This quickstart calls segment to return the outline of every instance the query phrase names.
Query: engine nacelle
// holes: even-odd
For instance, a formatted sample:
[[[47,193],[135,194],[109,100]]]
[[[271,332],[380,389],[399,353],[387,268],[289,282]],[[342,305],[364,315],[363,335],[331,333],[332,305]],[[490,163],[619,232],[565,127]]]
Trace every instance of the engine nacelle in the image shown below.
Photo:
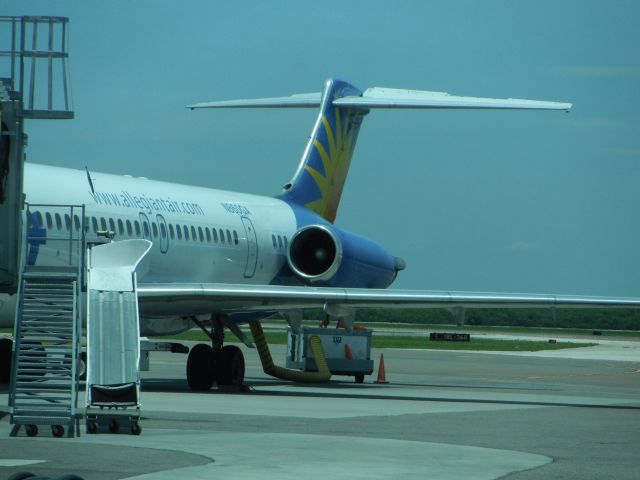
[[[364,237],[340,229],[331,225],[315,224],[302,227],[291,237],[288,253],[288,264],[292,271],[306,283],[321,286],[359,287],[366,288],[385,288],[392,283],[403,262],[389,254],[382,246]]]

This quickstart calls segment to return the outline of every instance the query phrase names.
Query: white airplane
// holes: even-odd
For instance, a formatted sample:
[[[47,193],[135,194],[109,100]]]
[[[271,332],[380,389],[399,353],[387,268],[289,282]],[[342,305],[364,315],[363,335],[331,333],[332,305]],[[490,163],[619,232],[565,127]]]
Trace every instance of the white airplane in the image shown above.
[[[387,306],[443,307],[464,306],[499,307],[526,306],[640,307],[640,299],[518,294],[386,290],[406,264],[376,242],[333,225],[359,130],[365,115],[375,108],[519,109],[570,110],[572,104],[512,99],[493,99],[452,96],[445,93],[374,88],[361,91],[344,81],[329,79],[321,93],[291,95],[287,97],[200,103],[188,108],[321,108],[295,175],[274,198],[121,176],[26,163],[24,189],[29,204],[86,205],[87,242],[104,242],[104,232],[110,232],[118,240],[144,238],[153,241],[148,272],[138,279],[141,336],[171,335],[195,326],[210,327],[213,347],[205,344],[191,350],[187,363],[187,378],[192,389],[209,389],[216,380],[220,384],[241,384],[244,377],[244,358],[239,348],[221,343],[225,326],[246,342],[237,324],[285,312],[293,319],[302,308],[321,307],[332,317],[351,316],[356,308]],[[79,231],[82,222],[78,215],[62,214],[45,207],[30,212],[27,264],[55,263],[60,246],[40,238],[68,237],[70,229]],[[14,321],[15,298],[0,297],[0,327],[11,327]]]

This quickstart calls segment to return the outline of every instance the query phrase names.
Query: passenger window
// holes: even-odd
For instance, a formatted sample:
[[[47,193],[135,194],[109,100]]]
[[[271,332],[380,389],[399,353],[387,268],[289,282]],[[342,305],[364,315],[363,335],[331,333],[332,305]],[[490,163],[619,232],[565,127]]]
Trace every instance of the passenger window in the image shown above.
[[[99,229],[98,221],[96,217],[92,217],[92,224],[94,233],[98,231]]]
[[[211,241],[211,236],[209,227],[205,227],[205,231],[207,242],[210,243]]]
[[[131,220],[126,220],[126,228],[128,236],[130,236],[131,237],[133,233],[132,229],[132,225],[130,221]]]
[[[237,231],[234,230],[233,233],[234,241],[235,245],[237,245],[239,244],[239,240]]]
[[[184,229],[184,234],[185,240],[189,240],[189,231],[187,226],[185,224]]]
[[[76,231],[80,231],[81,228],[80,223],[80,219],[78,215],[74,215],[74,223],[75,229]]]
[[[176,225],[176,232],[178,240],[181,240],[182,238],[182,233],[180,225]]]
[[[52,228],[53,224],[52,218],[50,213],[48,212],[47,211],[45,215],[47,227],[50,229]]]
[[[202,243],[204,241],[204,237],[202,227],[198,227],[199,238]]]
[[[158,228],[156,222],[152,223],[153,238],[156,239],[158,238]]]
[[[44,224],[43,222],[43,218],[41,212],[37,211],[39,212],[36,212],[36,216],[39,228],[42,228]]]
[[[142,222],[142,224],[144,232],[144,238],[150,238],[150,234],[148,222]]]
[[[120,219],[118,219],[117,222],[118,227],[118,231],[120,235],[124,235],[124,224],[122,220]]]
[[[277,244],[275,235],[272,234],[272,241],[274,249],[277,248]]]
[[[193,241],[197,241],[197,237],[196,230],[194,226],[191,226],[191,238]]]
[[[138,221],[134,221],[134,226],[136,237],[140,237],[141,233],[140,225]]]
[[[169,227],[169,234],[171,239],[173,240],[175,237],[173,224],[169,224],[168,229]]]
[[[164,223],[160,223],[160,227],[161,237],[162,239],[166,239],[167,237],[167,233],[166,228]]]
[[[221,242],[221,243],[225,243],[225,239],[223,230],[221,229],[219,229],[219,234]]]
[[[116,232],[116,226],[114,220],[111,218],[109,218],[109,230],[115,234]]]
[[[282,242],[282,239],[280,235],[277,236],[278,246],[281,250],[283,246]]]
[[[212,234],[214,243],[218,243],[218,237],[217,232],[215,228],[212,228]]]
[[[231,234],[229,230],[227,228],[226,232],[227,238],[227,243],[230,244],[232,243]]]
[[[284,246],[286,248],[288,248],[288,241],[286,236],[283,236]]]
[[[61,217],[59,213],[55,213],[55,217],[56,227],[59,231],[60,230],[62,229],[62,222]]]
[[[100,223],[102,230],[107,230],[107,224],[105,218],[101,217],[100,219]]]
[[[64,215],[65,223],[65,227],[67,231],[69,231],[73,228],[72,227],[71,217],[67,214]]]

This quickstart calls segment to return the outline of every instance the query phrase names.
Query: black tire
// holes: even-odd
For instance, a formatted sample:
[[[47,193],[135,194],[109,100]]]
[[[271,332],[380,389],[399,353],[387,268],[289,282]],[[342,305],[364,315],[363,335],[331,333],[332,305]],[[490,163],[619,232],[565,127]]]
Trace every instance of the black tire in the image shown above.
[[[98,431],[98,423],[92,420],[86,423],[86,430],[87,434],[96,434]]]
[[[57,438],[64,436],[65,430],[63,426],[59,425],[52,425],[51,427],[52,435]]]
[[[63,474],[63,475],[57,478],[56,480],[84,480],[83,478],[74,474]]]
[[[0,338],[0,384],[9,384],[11,375],[12,351],[13,342],[9,338]],[[24,471],[19,473],[25,473]]]
[[[131,434],[136,436],[141,434],[142,430],[138,422],[132,422],[131,427]]]
[[[78,375],[79,380],[84,381],[86,380],[87,374],[87,353],[85,352],[81,352],[78,364]]]
[[[115,434],[119,432],[119,426],[118,421],[114,418],[112,418],[109,423],[109,427],[108,425],[109,431],[110,433]]]
[[[187,380],[191,390],[200,391],[205,391],[210,389],[213,384],[215,377],[215,365],[213,351],[212,347],[206,344],[197,344],[190,351],[187,361]]]
[[[237,346],[231,345],[225,345],[219,352],[217,366],[217,383],[224,386],[228,385],[239,386],[243,385],[245,370],[245,365],[243,353]]]
[[[9,477],[8,480],[24,480],[28,478],[35,477],[35,474],[34,474],[30,472],[16,472]]]
[[[38,435],[38,429],[37,425],[31,424],[29,424],[25,426],[25,429],[27,436],[32,437],[34,437]]]
[[[356,374],[355,377],[355,382],[360,384],[364,382],[365,375],[363,374]]]

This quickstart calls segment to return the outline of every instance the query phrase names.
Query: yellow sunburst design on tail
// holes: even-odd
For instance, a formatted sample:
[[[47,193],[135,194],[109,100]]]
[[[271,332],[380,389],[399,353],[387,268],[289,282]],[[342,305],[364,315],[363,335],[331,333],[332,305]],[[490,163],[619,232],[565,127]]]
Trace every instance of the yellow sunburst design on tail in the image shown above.
[[[305,170],[310,174],[316,183],[321,193],[321,197],[304,205],[309,209],[330,221],[334,222],[355,145],[355,137],[358,129],[353,127],[352,122],[356,115],[352,109],[335,108],[335,132],[326,117],[322,115],[322,123],[326,132],[327,144],[326,148],[316,137],[314,141],[314,146],[322,160],[324,175],[309,165],[305,165]]]

